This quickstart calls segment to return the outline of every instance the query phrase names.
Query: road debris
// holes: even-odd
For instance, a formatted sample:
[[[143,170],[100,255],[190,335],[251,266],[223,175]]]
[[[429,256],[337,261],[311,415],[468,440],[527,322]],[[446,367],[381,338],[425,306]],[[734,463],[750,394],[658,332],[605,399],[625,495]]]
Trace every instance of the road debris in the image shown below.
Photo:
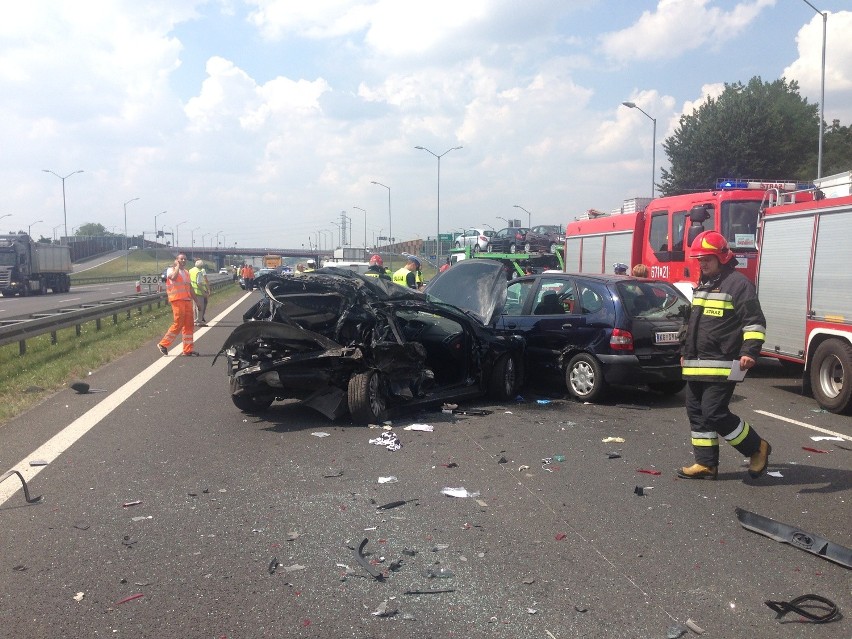
[[[375,569],[367,558],[363,553],[364,549],[369,542],[369,538],[364,538],[355,551],[355,558],[359,565],[366,570],[368,574],[377,580],[382,581],[384,577],[383,573]]]
[[[805,594],[788,602],[776,601],[764,601],[766,605],[776,612],[776,619],[780,619],[789,612],[794,612],[807,620],[817,624],[828,623],[842,618],[838,607],[832,600],[813,594]],[[823,614],[817,614],[812,611],[815,609],[824,610]]]
[[[398,436],[394,433],[390,431],[384,431],[379,438],[370,439],[368,443],[383,446],[390,451],[395,451],[401,449],[401,443]]]
[[[603,443],[624,443],[625,439],[621,437],[616,437],[611,436],[604,438],[600,441]]]
[[[73,382],[70,386],[76,393],[81,394],[85,394],[103,392],[109,392],[105,389],[92,389],[88,383],[84,382]]]
[[[842,437],[838,436],[811,436],[810,438],[814,441],[837,441],[841,442],[844,441]]]
[[[45,460],[41,459],[34,459],[29,462],[30,467],[44,466],[48,465],[49,462]]]
[[[649,493],[646,491],[649,491],[653,489],[653,487],[645,487],[636,485],[634,489],[634,493],[638,496],[645,496]]]
[[[768,471],[770,472],[766,472],[767,476],[770,476],[778,478],[783,478],[783,474],[779,471]]]
[[[667,629],[667,633],[666,635],[667,639],[678,639],[688,632],[688,629],[683,625],[678,624],[670,627]]]
[[[413,500],[397,500],[399,501],[394,501],[383,505],[377,506],[377,510],[388,510],[403,506],[410,501],[415,501]]]
[[[139,505],[143,502],[140,500],[136,500],[132,501],[126,502],[122,504],[122,507],[125,508],[133,506]]]
[[[414,431],[431,432],[435,431],[433,425],[416,423],[408,425],[402,429],[408,431]]]
[[[803,446],[802,449],[809,452],[824,454],[830,453],[830,451],[811,447]]]
[[[271,575],[275,573],[277,569],[280,565],[280,563],[277,558],[278,557],[273,557],[270,561],[267,568],[269,574]]]
[[[699,626],[691,619],[687,619],[685,623],[686,627],[694,633],[700,635],[704,634],[705,630]]]
[[[661,471],[652,469],[637,469],[637,472],[651,475],[656,476],[662,475]]]
[[[407,590],[402,594],[407,595],[425,595],[438,594],[451,593],[455,592],[455,588],[447,588],[449,589],[411,590]]]
[[[320,438],[329,437],[330,433],[326,432],[318,431],[316,432],[312,432],[311,435]]]
[[[343,469],[335,468],[329,468],[324,472],[323,477],[326,478],[332,478],[339,477],[343,475]]]
[[[434,578],[449,579],[455,577],[455,573],[448,568],[437,563],[423,570],[422,576],[430,579]]]
[[[622,458],[620,454],[616,452],[611,452],[607,454],[607,458],[610,459],[617,459]]]
[[[79,602],[82,601],[85,596],[85,592],[78,592],[72,597],[75,601]]]
[[[449,487],[444,487],[440,492],[446,496],[460,498],[475,497],[479,496],[480,492],[471,492],[467,491],[464,487],[455,488]]]
[[[389,617],[393,616],[397,614],[397,608],[394,603],[389,603],[387,599],[378,606],[376,610],[371,613],[373,616],[382,617]]]
[[[398,482],[398,478],[395,476],[380,476],[378,479],[378,483],[381,484],[390,483],[394,483]]]

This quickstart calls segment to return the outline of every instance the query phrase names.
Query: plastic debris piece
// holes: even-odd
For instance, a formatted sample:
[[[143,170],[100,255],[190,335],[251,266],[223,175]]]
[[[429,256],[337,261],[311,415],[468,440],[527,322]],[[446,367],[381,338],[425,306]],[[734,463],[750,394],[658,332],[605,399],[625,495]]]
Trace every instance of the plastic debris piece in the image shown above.
[[[153,516],[149,515],[147,516],[140,516],[132,517],[132,521],[135,522],[141,521],[149,519],[153,519]]]
[[[691,619],[686,619],[685,625],[694,633],[699,635],[704,634],[705,630],[699,626]]]
[[[320,438],[329,437],[330,433],[326,432],[318,431],[316,432],[312,432],[311,435]]]
[[[288,573],[293,572],[304,570],[306,569],[306,566],[298,564],[292,564],[294,565],[286,566],[281,567]]]
[[[48,465],[48,461],[41,459],[34,459],[29,462],[29,465],[32,467],[40,466],[44,466]]]
[[[395,451],[401,449],[401,443],[397,435],[390,431],[384,431],[380,437],[376,438],[370,439],[368,443],[383,446],[390,451]]]
[[[770,471],[766,473],[769,477],[770,476],[778,478],[783,478],[783,474],[779,471]]]
[[[650,490],[650,487],[645,487],[636,485],[634,489],[634,493],[638,496],[645,496],[647,490]]]
[[[412,557],[416,556],[417,552],[417,550],[412,548],[404,547],[401,552],[404,555]]]
[[[441,464],[441,466],[442,466],[449,469],[450,468],[457,468],[458,466],[458,464],[454,462],[452,462],[445,464]]]
[[[827,623],[841,618],[840,612],[837,605],[829,599],[813,594],[807,594],[795,598],[788,602],[778,601],[764,601],[766,605],[776,612],[776,619],[780,619],[789,612],[794,612],[804,618],[816,624]],[[814,609],[825,611],[821,614],[815,614]]]
[[[405,500],[397,500],[399,501],[394,501],[383,505],[377,506],[377,510],[388,510],[403,506],[408,502]]]
[[[410,431],[414,431],[431,432],[435,431],[433,425],[416,423],[410,425],[403,428],[403,430]]]
[[[533,608],[527,608],[527,613],[530,614],[536,614],[537,612],[537,610]]]
[[[537,402],[535,403],[542,405],[546,405],[551,403],[551,400],[547,399],[540,399],[535,401]]]
[[[280,562],[278,561],[277,557],[273,557],[269,562],[267,570],[270,575],[274,574],[279,566],[280,566]]]
[[[90,528],[90,524],[86,522],[74,522],[73,527],[78,529],[81,530],[87,530]]]
[[[531,585],[536,582],[534,578],[526,578],[528,579],[524,579],[522,583],[526,585]]]
[[[389,617],[393,616],[397,613],[397,609],[395,605],[385,600],[378,606],[376,610],[371,613],[373,616],[382,617]]]
[[[464,487],[455,488],[449,487],[444,487],[441,491],[442,494],[449,497],[465,498],[470,497],[476,497],[481,493],[477,492],[471,492],[467,491]]]
[[[559,541],[563,540],[567,537],[567,533],[562,532],[555,534],[555,540]]]
[[[678,624],[670,627],[667,630],[667,639],[678,639],[687,633],[688,629],[683,625]]]
[[[842,437],[838,436],[811,436],[812,441],[836,441],[840,442],[844,441]]]
[[[143,502],[140,500],[133,500],[135,501],[126,502],[121,505],[125,508],[129,507],[139,505]]]
[[[826,454],[830,452],[831,451],[816,448],[803,446],[802,449],[809,452]]]
[[[489,505],[484,500],[480,499],[476,499],[477,504],[482,507],[486,507]]]
[[[615,437],[612,436],[601,439],[602,443],[624,443],[625,439],[621,437]]]
[[[115,605],[120,605],[143,597],[144,595],[142,593],[138,593],[126,597],[118,601]]]
[[[608,459],[616,459],[621,458],[621,454],[615,452],[611,452],[607,454]]]
[[[402,594],[407,595],[425,595],[449,593],[455,592],[455,588],[447,588],[449,589],[411,590],[407,590]]]
[[[454,414],[464,416],[486,416],[492,414],[493,411],[482,409],[469,409],[467,410],[457,410],[453,411]],[[513,414],[509,411],[505,411],[509,414]]]
[[[428,578],[436,578],[447,579],[454,578],[455,576],[454,572],[448,568],[439,564],[431,566],[423,571],[422,576]]]
[[[567,459],[564,455],[558,454],[560,455],[554,455],[552,459],[556,462],[563,462]]]
[[[329,468],[324,472],[323,477],[326,478],[332,478],[339,477],[343,475],[343,470],[338,468]]]
[[[497,462],[499,464],[503,464],[508,463],[508,461],[506,457],[501,455],[498,459]]]
[[[530,467],[527,465],[522,465],[518,467],[518,472],[523,472],[521,471],[529,470]]]
[[[300,537],[300,533],[296,531],[289,531],[285,539],[287,541],[294,541]]]
[[[76,601],[80,602],[81,601],[82,601],[85,596],[85,592],[77,592],[72,598]]]
[[[574,606],[575,610],[578,612],[584,613],[588,611],[588,607],[580,604]]]
[[[378,478],[378,483],[381,484],[390,483],[394,483],[398,482],[398,478],[395,476],[382,476]]]
[[[364,549],[369,542],[368,538],[364,538],[355,551],[355,557],[360,566],[365,569],[370,576],[380,581],[384,579],[382,572],[376,570],[363,553]]]
[[[657,476],[661,475],[661,471],[650,469],[637,469],[637,472],[651,475],[656,476]]]

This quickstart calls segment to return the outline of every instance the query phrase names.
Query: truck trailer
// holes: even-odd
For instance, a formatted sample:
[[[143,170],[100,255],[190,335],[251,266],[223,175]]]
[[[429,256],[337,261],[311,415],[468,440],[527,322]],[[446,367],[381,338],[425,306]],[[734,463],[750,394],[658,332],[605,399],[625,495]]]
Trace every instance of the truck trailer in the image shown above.
[[[29,235],[22,233],[14,235],[0,235],[0,292],[6,297],[17,295],[44,294],[49,290],[54,293],[68,292],[70,288],[70,275],[72,271],[70,247],[47,244],[34,242]]]

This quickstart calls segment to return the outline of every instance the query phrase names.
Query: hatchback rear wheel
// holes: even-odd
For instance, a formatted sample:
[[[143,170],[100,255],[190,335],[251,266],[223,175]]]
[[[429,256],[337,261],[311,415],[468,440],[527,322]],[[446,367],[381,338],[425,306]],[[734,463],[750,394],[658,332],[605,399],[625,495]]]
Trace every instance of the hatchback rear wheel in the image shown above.
[[[570,393],[579,400],[592,402],[600,399],[606,393],[606,384],[600,362],[594,356],[587,353],[580,353],[571,359],[566,370],[566,385]]]
[[[517,365],[514,358],[509,354],[505,354],[496,362],[491,374],[489,386],[489,396],[493,399],[500,401],[505,401],[514,397],[517,390],[519,377]]]

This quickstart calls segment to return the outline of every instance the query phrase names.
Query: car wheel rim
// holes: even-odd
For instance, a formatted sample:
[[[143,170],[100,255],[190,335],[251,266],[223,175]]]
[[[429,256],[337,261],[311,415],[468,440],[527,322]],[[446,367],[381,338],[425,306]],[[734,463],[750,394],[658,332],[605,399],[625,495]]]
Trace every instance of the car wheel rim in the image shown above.
[[[384,408],[384,404],[381,393],[378,374],[374,373],[370,378],[368,385],[368,394],[370,407],[372,412],[375,416],[380,416]]]
[[[595,382],[595,376],[592,367],[586,362],[578,362],[572,369],[570,375],[571,386],[577,394],[583,396],[587,395],[593,390]]]
[[[844,382],[843,375],[843,367],[839,358],[833,355],[825,358],[821,364],[819,371],[819,377],[820,387],[824,395],[831,399],[838,397],[842,391]]]
[[[510,357],[509,358],[506,364],[505,373],[505,395],[510,395],[514,392],[516,375],[514,358]]]

